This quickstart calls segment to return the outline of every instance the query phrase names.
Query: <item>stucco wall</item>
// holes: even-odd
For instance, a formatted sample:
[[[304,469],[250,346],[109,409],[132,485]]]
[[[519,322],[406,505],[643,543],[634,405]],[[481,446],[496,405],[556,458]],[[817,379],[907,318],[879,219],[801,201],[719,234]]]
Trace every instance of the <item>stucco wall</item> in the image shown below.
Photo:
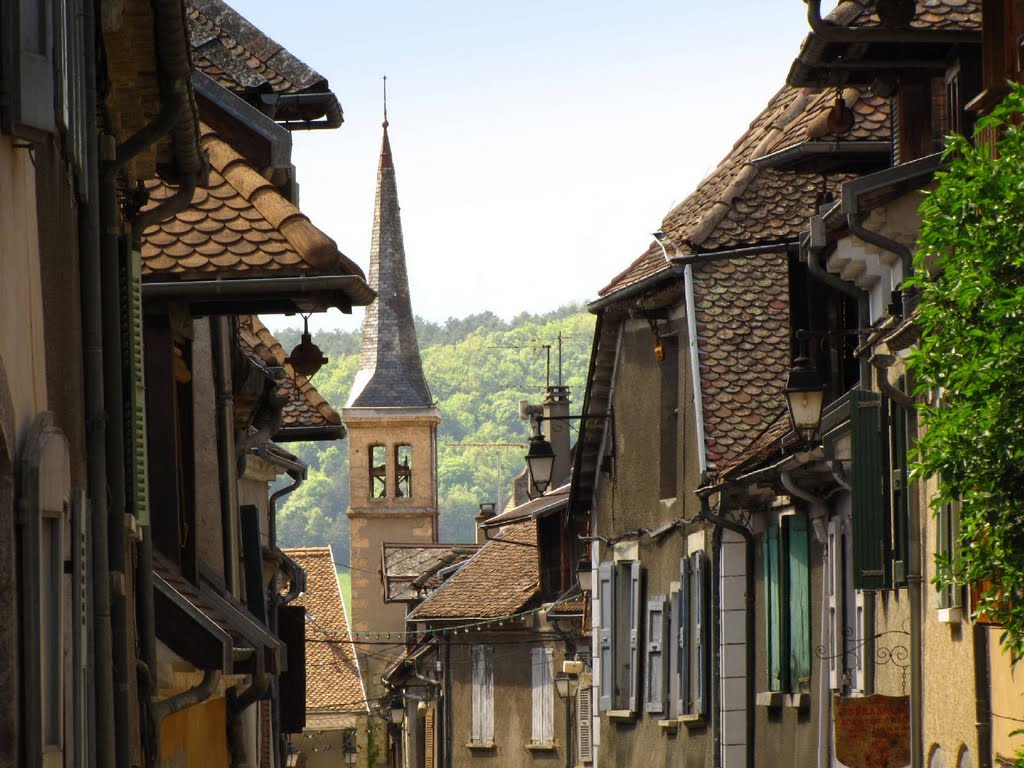
[[[554,732],[557,749],[536,751],[527,749],[531,737],[532,719],[532,672],[531,649],[540,646],[553,648],[554,667],[559,670],[564,656],[559,642],[532,643],[536,633],[485,633],[455,634],[451,651],[450,667],[452,691],[452,712],[453,732],[451,736],[453,768],[467,768],[474,766],[529,768],[533,766],[559,767],[566,765],[565,704],[554,692]],[[472,725],[472,648],[475,643],[492,645],[494,653],[494,749],[468,749]]]
[[[160,755],[160,768],[194,768],[198,766],[226,766],[231,763],[227,747],[227,727],[226,700],[222,697],[217,697],[174,714],[164,719],[161,732]]]
[[[672,520],[696,515],[700,506],[693,492],[700,482],[691,386],[684,326],[676,307],[671,325],[679,334],[677,485],[678,490],[674,501],[660,499],[661,369],[654,355],[654,336],[645,320],[626,320],[614,382],[615,437],[616,453],[614,477],[599,474],[595,533],[605,537],[642,528],[653,529]],[[713,749],[710,727],[668,729],[658,725],[663,716],[638,713],[635,722],[612,722],[602,714],[596,738],[601,766],[630,765],[642,754],[645,766],[697,767],[711,764]],[[668,595],[673,582],[679,582],[679,558],[686,553],[686,538],[678,530],[655,541],[648,537],[640,540],[639,557],[644,571],[645,585],[642,606],[649,595]],[[600,558],[605,561],[612,556],[607,547],[601,547]],[[598,616],[596,600],[591,608]],[[698,530],[692,525],[685,533]]]

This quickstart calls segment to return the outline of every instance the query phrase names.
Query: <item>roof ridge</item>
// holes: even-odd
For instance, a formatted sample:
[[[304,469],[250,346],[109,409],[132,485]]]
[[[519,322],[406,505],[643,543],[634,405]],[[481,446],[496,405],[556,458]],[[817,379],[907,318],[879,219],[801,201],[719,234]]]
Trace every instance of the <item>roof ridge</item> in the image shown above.
[[[720,168],[739,150],[743,140],[762,127],[766,112],[772,109],[773,104],[789,90],[797,90],[792,102],[778,115],[770,120],[764,134],[747,157],[742,160],[742,166],[727,186],[723,189],[699,223],[695,226],[687,240],[691,247],[698,248],[710,235],[731,209],[733,201],[743,193],[761,170],[752,162],[767,153],[781,137],[785,127],[802,114],[811,98],[806,89],[793,89],[789,86],[783,85],[765,108],[751,124],[744,136],[716,168]]]

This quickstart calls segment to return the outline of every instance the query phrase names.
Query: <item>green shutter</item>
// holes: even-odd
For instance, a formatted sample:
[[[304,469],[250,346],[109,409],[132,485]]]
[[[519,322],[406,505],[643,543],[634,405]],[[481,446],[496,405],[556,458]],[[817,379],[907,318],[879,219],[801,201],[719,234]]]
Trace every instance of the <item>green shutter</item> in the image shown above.
[[[146,446],[145,381],[144,371],[143,320],[141,289],[141,253],[132,249],[127,258],[125,287],[123,293],[126,302],[122,314],[122,337],[127,347],[125,359],[128,366],[128,444],[131,460],[131,488],[133,512],[141,525],[149,525],[148,488],[148,472]]]
[[[908,553],[909,497],[907,462],[908,450],[908,427],[906,410],[889,400],[890,408],[891,451],[891,498],[894,560],[893,567],[893,581],[900,583],[906,583],[906,565]]]
[[[850,426],[851,452],[853,583],[855,589],[877,590],[887,588],[891,583],[889,567],[889,515],[885,491],[886,463],[883,454],[881,422],[881,397],[876,393],[859,390],[854,390],[846,394],[850,401]]]
[[[782,522],[785,532],[787,565],[786,574],[788,645],[789,654],[788,671],[789,690],[807,693],[810,689],[811,659],[810,598],[808,537],[807,518],[801,515],[784,517]]]
[[[779,525],[769,525],[766,529],[763,541],[763,555],[765,598],[768,688],[771,691],[782,691],[782,638],[779,548]]]

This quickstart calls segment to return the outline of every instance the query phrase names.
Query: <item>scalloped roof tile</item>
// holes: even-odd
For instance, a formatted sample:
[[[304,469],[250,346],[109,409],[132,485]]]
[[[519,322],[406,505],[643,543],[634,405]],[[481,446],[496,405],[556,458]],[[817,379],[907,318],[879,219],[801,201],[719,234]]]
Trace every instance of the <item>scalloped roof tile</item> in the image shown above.
[[[307,580],[306,591],[291,604],[304,607],[306,612],[306,713],[367,713],[367,705],[356,654],[351,638],[347,616],[342,599],[331,547],[285,548],[285,553],[299,564],[305,572]]]
[[[209,127],[201,124],[203,147],[211,159],[208,187],[195,189],[190,206],[169,220],[148,227],[144,232],[141,252],[143,279],[198,279],[242,277],[294,276],[304,274],[347,274],[364,277],[363,271],[339,250],[333,240],[313,225],[307,217]],[[150,198],[144,210],[154,207],[174,194],[176,189],[157,179],[145,182]]]
[[[981,0],[917,0],[915,15],[910,27],[921,29],[976,31],[981,28]],[[847,0],[839,4],[833,14],[852,14],[852,20],[848,21],[849,26],[863,27],[880,25],[880,20],[875,10],[878,0]]]
[[[278,383],[279,392],[289,398],[283,412],[282,428],[313,427],[328,427],[341,425],[340,416],[321,395],[306,377],[297,373],[291,365],[285,362],[288,353],[256,315],[244,315],[238,317],[239,341],[245,351],[256,356],[266,365],[283,367],[286,377]]]

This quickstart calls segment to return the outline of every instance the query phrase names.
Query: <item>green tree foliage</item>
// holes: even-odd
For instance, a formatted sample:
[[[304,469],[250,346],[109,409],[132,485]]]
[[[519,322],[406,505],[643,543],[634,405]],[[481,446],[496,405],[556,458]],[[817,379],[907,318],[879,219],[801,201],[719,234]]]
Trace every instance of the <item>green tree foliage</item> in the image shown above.
[[[961,532],[955,557],[939,565],[939,582],[979,585],[983,590],[978,610],[1004,626],[1003,643],[1016,662],[1024,653],[1024,461],[1024,267],[1024,137],[1018,118],[1024,110],[1024,89],[1016,84],[1012,93],[991,115],[978,122],[978,131],[995,130],[1000,136],[995,153],[988,144],[951,137],[946,153],[947,168],[938,175],[938,187],[926,197],[921,209],[924,219],[917,254],[914,284],[919,291],[922,343],[910,362],[921,394],[941,395],[939,402],[921,409],[925,432],[919,444],[917,476],[939,478],[938,506],[962,497]]]
[[[438,441],[440,536],[445,541],[470,541],[475,538],[474,519],[481,502],[507,503],[513,479],[523,468],[528,426],[518,419],[518,401],[541,402],[547,382],[549,344],[551,384],[558,384],[558,336],[562,335],[563,383],[570,387],[577,413],[582,398],[593,332],[593,318],[580,305],[570,305],[543,315],[524,314],[507,322],[489,312],[439,324],[416,320],[425,374],[442,416]],[[283,500],[278,516],[278,537],[284,546],[331,545],[339,563],[348,563],[348,464],[347,441],[288,445],[311,468],[306,482]],[[338,410],[345,404],[358,366],[359,337],[357,333],[316,334],[315,340],[331,361],[312,380],[323,396]],[[278,332],[277,337],[286,348],[298,341],[298,331]],[[523,444],[509,447],[488,444]]]

